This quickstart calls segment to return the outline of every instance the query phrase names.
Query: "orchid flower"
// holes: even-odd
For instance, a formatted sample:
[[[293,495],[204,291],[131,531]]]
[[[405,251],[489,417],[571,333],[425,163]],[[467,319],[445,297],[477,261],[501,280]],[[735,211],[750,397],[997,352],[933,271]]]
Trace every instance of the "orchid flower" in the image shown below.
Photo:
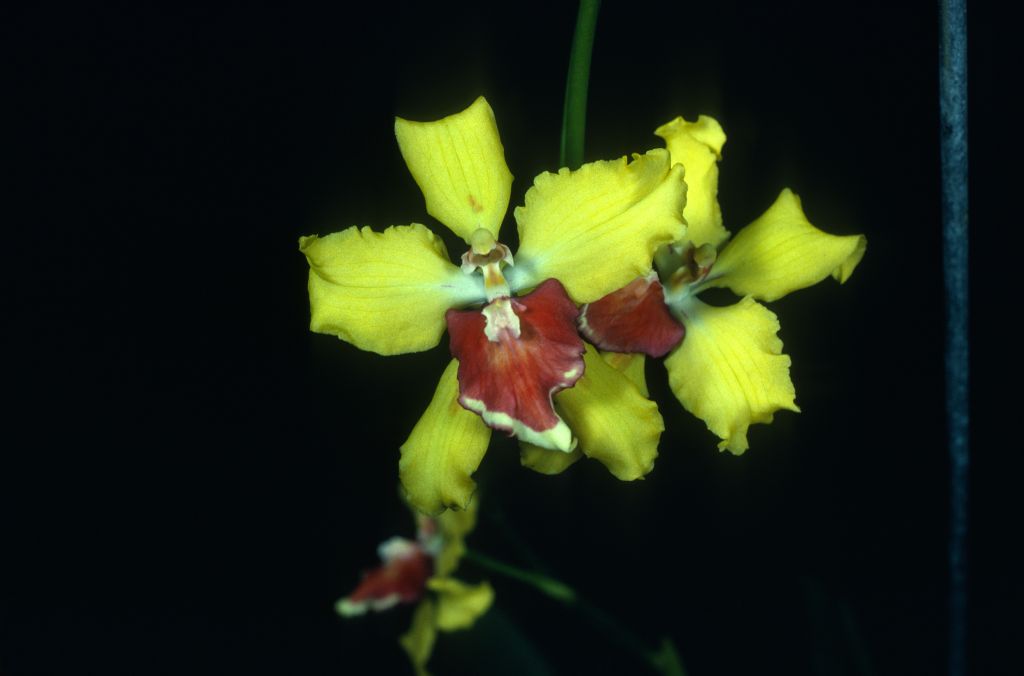
[[[427,212],[467,242],[459,266],[452,263],[441,240],[422,224],[394,226],[381,232],[355,227],[324,237],[301,237],[300,248],[310,264],[311,331],[334,335],[363,349],[387,355],[428,350],[438,344],[447,327],[453,359],[442,375],[433,398],[401,450],[400,477],[411,503],[428,514],[467,505],[475,486],[471,478],[487,448],[492,428],[504,431],[520,440],[524,465],[546,473],[558,472],[582,454],[602,461],[618,479],[637,479],[652,469],[663,424],[655,404],[580,339],[576,330],[577,304],[594,301],[651,270],[657,248],[680,239],[686,230],[681,218],[686,192],[682,167],[672,165],[668,151],[658,148],[632,160],[605,161],[539,175],[514,213],[521,245],[515,255],[500,240],[500,228],[509,202],[512,181],[491,108],[482,96],[464,111],[431,123],[396,119],[395,132],[403,158],[425,198]]]
[[[493,604],[494,590],[487,582],[471,585],[451,577],[465,552],[464,538],[475,526],[477,501],[473,501],[466,510],[446,512],[435,518],[416,513],[417,525],[416,541],[394,536],[377,548],[382,565],[365,573],[355,590],[336,604],[336,611],[344,617],[358,616],[370,611],[383,611],[401,604],[417,603],[409,631],[400,638],[400,643],[412,662],[418,676],[427,676],[426,664],[431,655],[438,631],[450,632],[471,627]]]
[[[795,390],[789,375],[790,357],[782,353],[777,316],[753,299],[772,301],[831,276],[844,284],[865,254],[866,240],[862,235],[832,236],[817,229],[807,220],[798,197],[786,188],[765,213],[728,241],[717,199],[718,166],[726,136],[717,120],[702,115],[693,123],[680,117],[655,131],[665,140],[674,162],[685,166],[688,195],[683,215],[688,225],[686,236],[656,253],[657,270],[584,307],[579,322],[582,335],[607,353],[616,366],[642,379],[644,356],[664,357],[671,389],[686,409],[704,421],[721,440],[718,448],[740,454],[748,448],[747,432],[750,424],[771,422],[775,410],[797,411]],[[743,298],[734,305],[719,307],[705,304],[696,295],[711,287],[727,287]]]

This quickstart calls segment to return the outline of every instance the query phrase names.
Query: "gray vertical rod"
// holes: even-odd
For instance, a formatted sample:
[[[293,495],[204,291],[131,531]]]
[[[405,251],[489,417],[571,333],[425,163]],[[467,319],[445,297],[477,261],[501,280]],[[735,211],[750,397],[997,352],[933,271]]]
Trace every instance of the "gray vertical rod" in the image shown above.
[[[968,210],[967,51],[966,0],[939,0],[940,25],[939,74],[941,137],[943,249],[947,314],[945,354],[946,400],[951,478],[949,537],[949,676],[965,676],[967,651],[967,568],[969,445],[968,376]]]

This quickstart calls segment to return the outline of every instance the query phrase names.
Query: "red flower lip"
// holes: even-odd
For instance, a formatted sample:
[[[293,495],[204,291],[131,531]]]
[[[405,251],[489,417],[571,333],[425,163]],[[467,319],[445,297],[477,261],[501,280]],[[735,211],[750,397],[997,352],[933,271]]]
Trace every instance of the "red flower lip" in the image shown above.
[[[672,316],[665,301],[663,288],[655,273],[637,279],[626,286],[584,307],[579,319],[579,331],[592,343],[603,350],[615,352],[643,353],[652,357],[662,357],[681,343],[685,335],[685,327]]]
[[[344,615],[359,615],[370,609],[377,611],[384,610],[401,603],[412,603],[419,600],[424,594],[427,581],[433,573],[433,558],[416,542],[395,536],[378,547],[382,565],[366,572],[356,589],[339,603],[339,611]]]
[[[449,310],[446,315],[452,355],[459,361],[460,405],[480,415],[489,426],[516,435],[520,440],[568,452],[576,445],[571,432],[554,410],[552,400],[554,394],[575,384],[584,372],[583,343],[576,330],[576,322],[579,312],[560,282],[548,278],[531,293],[517,298],[498,298],[482,310],[465,311]]]

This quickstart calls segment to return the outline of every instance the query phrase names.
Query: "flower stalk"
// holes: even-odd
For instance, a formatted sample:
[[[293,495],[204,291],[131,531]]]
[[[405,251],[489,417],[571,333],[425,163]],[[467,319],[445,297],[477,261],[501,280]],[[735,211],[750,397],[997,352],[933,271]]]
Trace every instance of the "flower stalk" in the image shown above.
[[[600,0],[581,0],[571,49],[565,96],[560,155],[560,166],[576,170],[583,164],[587,101],[590,66],[597,18],[600,6]]]
[[[615,617],[580,596],[568,585],[545,575],[520,568],[472,550],[467,549],[463,557],[487,570],[519,581],[529,585],[544,594],[574,609],[590,624],[620,645],[623,649],[636,655],[655,672],[667,676],[685,676],[685,671],[672,641],[665,636],[657,650],[652,650],[632,631],[617,621]]]
[[[506,563],[472,550],[467,550],[463,557],[490,571],[512,578],[529,585],[548,596],[556,600],[567,603],[573,603],[578,599],[575,591],[567,585],[559,581],[536,572],[528,571]]]

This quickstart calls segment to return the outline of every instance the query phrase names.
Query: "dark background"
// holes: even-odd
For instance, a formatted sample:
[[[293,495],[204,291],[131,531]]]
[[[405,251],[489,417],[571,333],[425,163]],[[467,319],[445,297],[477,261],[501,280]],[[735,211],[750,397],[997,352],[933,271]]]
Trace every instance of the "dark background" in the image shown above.
[[[445,344],[426,354],[381,358],[307,330],[306,265],[295,244],[301,234],[430,220],[393,140],[393,115],[434,120],[486,95],[498,118],[518,205],[534,174],[556,167],[565,71],[576,7],[555,3],[368,3],[354,9],[136,7],[6,9],[10,179],[4,330],[7,437],[0,473],[0,674],[411,673],[394,639],[408,626],[409,610],[344,622],[331,609],[375,560],[374,547],[392,534],[412,535],[412,521],[396,496],[398,449],[428,401],[447,357]],[[660,145],[652,130],[677,115],[713,114],[728,133],[719,195],[728,228],[735,232],[762,212],[785,185],[800,193],[811,221],[834,234],[866,233],[868,255],[846,286],[827,281],[774,303],[803,412],[751,430],[751,451],[739,458],[717,452],[714,438],[670,396],[663,369],[652,363],[647,373],[668,425],[655,471],[643,482],[619,483],[596,462],[584,461],[556,479],[521,470],[514,444],[497,436],[477,476],[485,498],[471,547],[515,564],[541,566],[628,626],[652,646],[669,635],[693,676],[725,674],[938,674],[945,666],[948,490],[943,397],[935,3],[627,3],[608,0],[602,9],[592,70],[587,158],[610,158]],[[497,606],[473,632],[440,637],[432,667],[438,673],[526,673],[544,660],[550,673],[642,673],[635,658],[572,612],[517,583],[465,563],[459,576],[493,581]],[[1007,554],[1017,513],[1007,461],[1014,403],[981,406],[975,394],[971,540],[971,672],[1011,673],[1005,647],[1020,639],[1018,567]],[[998,128],[990,66],[1002,57],[993,18],[982,8],[972,13],[972,116]],[[998,344],[978,327],[980,301],[1005,291],[996,266],[977,265],[973,275],[975,392],[987,392],[1004,378]],[[995,188],[973,174],[974,225],[985,229]],[[977,125],[971,135],[973,166],[989,166],[997,143]],[[986,236],[983,260],[1002,259],[997,241]]]

